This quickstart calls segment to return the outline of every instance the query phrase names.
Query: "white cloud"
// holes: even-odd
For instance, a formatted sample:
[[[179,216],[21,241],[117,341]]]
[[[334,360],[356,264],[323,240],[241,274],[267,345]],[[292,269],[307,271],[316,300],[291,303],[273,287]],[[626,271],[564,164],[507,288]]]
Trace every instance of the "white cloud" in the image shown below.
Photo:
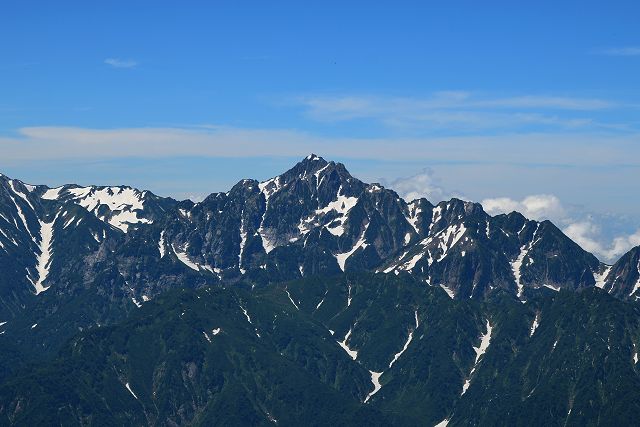
[[[408,202],[420,198],[425,198],[434,203],[454,197],[460,198],[462,196],[448,192],[439,184],[439,180],[435,177],[433,171],[426,168],[423,172],[406,178],[399,178],[385,185],[395,191]]]
[[[130,59],[110,58],[108,58],[104,60],[105,64],[109,65],[114,68],[135,68],[138,64],[138,62]]]
[[[609,215],[596,216],[588,214],[583,210],[565,206],[558,197],[552,194],[537,194],[525,197],[520,200],[507,197],[488,198],[481,201],[485,211],[491,215],[506,214],[515,211],[522,213],[525,217],[539,221],[546,220],[551,220],[569,237],[586,250],[592,253],[605,262],[612,263],[634,246],[640,245],[640,229],[634,232],[630,231],[626,234],[616,233],[603,226],[614,220],[622,229],[633,230],[632,226],[638,222],[631,222],[625,225],[622,218],[613,218]],[[428,169],[421,173],[407,178],[401,178],[391,182],[388,186],[396,191],[407,201],[423,197],[435,203],[455,197],[467,199],[449,191],[442,186],[432,170]]]
[[[486,212],[493,215],[515,211],[522,213],[525,217],[536,220],[543,220],[548,219],[556,221],[565,218],[567,212],[556,195],[543,194],[527,196],[520,201],[505,197],[484,199],[481,203]]]
[[[586,250],[594,254],[606,262],[613,263],[622,255],[633,247],[640,245],[640,229],[631,234],[613,237],[615,238],[608,240],[602,236],[601,227],[590,219],[584,220],[572,223],[563,228],[564,233]]]
[[[505,197],[486,199],[481,202],[487,213],[493,215],[518,211],[528,218],[538,220],[549,219],[562,229],[565,234],[587,251],[592,253],[605,262],[613,263],[622,255],[635,246],[640,245],[640,229],[621,235],[612,234],[603,230],[604,221],[609,221],[610,217],[599,217],[583,212],[565,208],[559,198],[553,195],[531,195],[520,201]]]
[[[474,130],[506,129],[532,125],[564,129],[570,128],[620,126],[608,123],[600,123],[592,117],[576,117],[575,112],[591,112],[614,108],[618,105],[608,100],[592,98],[528,95],[507,97],[489,96],[468,92],[455,91],[453,92],[437,92],[427,97],[388,97],[359,95],[335,96],[311,96],[295,98],[293,102],[304,107],[307,116],[317,121],[336,122],[364,119],[376,120],[389,127],[407,129],[440,129],[455,132]]]
[[[621,255],[628,250],[633,247],[640,245],[640,228],[636,232],[630,235],[616,237],[613,242],[612,249],[613,249],[611,257],[615,257]]]
[[[603,55],[618,56],[640,56],[640,47],[636,46],[631,46],[627,47],[623,47],[604,49],[596,52]]]
[[[577,243],[584,249],[592,253],[603,254],[605,251],[601,242],[597,240],[600,231],[597,225],[588,220],[583,221],[579,221],[568,225],[563,229],[564,233]]]

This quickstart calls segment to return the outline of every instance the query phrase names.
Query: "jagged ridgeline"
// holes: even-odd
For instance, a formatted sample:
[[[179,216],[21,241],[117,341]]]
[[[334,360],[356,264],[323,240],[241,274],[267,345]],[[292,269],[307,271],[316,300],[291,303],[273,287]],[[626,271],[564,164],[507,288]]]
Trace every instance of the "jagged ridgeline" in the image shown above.
[[[366,184],[351,176],[343,165],[311,155],[283,174],[264,182],[244,179],[226,193],[213,193],[201,202],[178,201],[128,187],[34,186],[0,175],[0,425],[438,425],[633,425],[640,410],[640,383],[637,347],[640,343],[640,248],[633,249],[610,267],[574,243],[549,221],[530,221],[517,212],[491,217],[478,204],[454,199],[434,205],[425,199],[406,201],[378,184]]]

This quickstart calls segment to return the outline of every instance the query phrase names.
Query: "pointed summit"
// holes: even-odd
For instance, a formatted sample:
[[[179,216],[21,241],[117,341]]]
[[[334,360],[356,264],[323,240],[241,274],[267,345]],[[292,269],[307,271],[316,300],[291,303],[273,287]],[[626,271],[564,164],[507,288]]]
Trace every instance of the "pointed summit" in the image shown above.
[[[282,174],[280,176],[281,182],[284,184],[296,179],[308,179],[319,171],[326,168],[329,165],[336,164],[332,162],[328,162],[324,159],[314,154],[310,154],[304,158],[290,169]]]
[[[291,169],[300,169],[305,170],[309,172],[314,172],[324,167],[328,164],[334,162],[328,162],[323,158],[312,153],[303,159]]]
[[[623,255],[620,259],[603,274],[605,282],[604,289],[612,295],[622,298],[626,298],[637,301],[640,297],[640,246],[636,246]]]
[[[327,162],[321,157],[320,157],[313,153],[312,153],[306,157],[303,161],[320,161]]]

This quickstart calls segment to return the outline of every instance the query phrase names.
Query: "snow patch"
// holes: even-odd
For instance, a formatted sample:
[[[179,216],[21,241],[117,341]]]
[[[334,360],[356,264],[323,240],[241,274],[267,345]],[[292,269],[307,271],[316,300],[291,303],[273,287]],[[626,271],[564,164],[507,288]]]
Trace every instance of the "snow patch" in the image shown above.
[[[447,255],[449,250],[458,243],[458,242],[463,236],[466,231],[466,227],[462,224],[461,224],[451,226],[444,230],[444,232],[438,233],[440,240],[439,247],[442,252],[440,256],[437,261],[438,262],[442,261]]]
[[[9,196],[13,202],[17,210],[18,215],[21,220],[23,224],[25,229],[30,236],[34,243],[37,243],[31,231],[28,226],[26,218],[22,210],[16,200],[9,193]]]
[[[547,284],[544,284],[543,286],[552,290],[556,292],[559,292],[561,288],[559,287],[555,287],[551,285]]]
[[[380,378],[383,373],[384,372],[379,372],[369,371],[371,375],[371,379],[372,383],[374,386],[374,390],[369,393],[366,397],[363,403],[367,403],[371,397],[377,393],[381,388],[382,387],[379,381]]]
[[[176,249],[175,245],[171,244],[174,252],[179,260],[180,261],[185,265],[190,268],[196,271],[200,271],[200,265],[190,260],[186,252],[189,246],[187,243],[185,246],[184,251],[183,251]]]
[[[265,218],[267,213],[271,196],[277,192],[282,188],[280,176],[276,177],[258,184],[260,191],[265,196],[265,208],[260,225],[257,231],[262,240],[264,250],[267,254],[277,247],[274,242],[272,242],[265,236],[264,225]]]
[[[21,198],[28,204],[32,211],[35,211],[35,209],[31,203],[28,199],[26,195],[19,190],[14,186],[14,181],[10,179],[9,184],[11,188],[14,193],[15,194]]]
[[[320,179],[320,176],[324,170],[328,168],[330,165],[330,163],[327,163],[326,165],[314,173],[314,175],[316,178],[317,187],[319,187],[321,183],[324,178]]]
[[[306,218],[302,219],[298,227],[300,233],[304,235],[310,232],[313,227],[319,225],[319,218],[334,211],[339,214],[324,226],[330,233],[336,236],[342,236],[344,233],[344,224],[347,218],[348,212],[357,204],[358,198],[354,197],[348,197],[340,194],[342,191],[342,186],[337,190],[336,200],[329,203],[323,208],[317,209],[314,214]]]
[[[461,395],[464,395],[468,389],[471,383],[471,379],[474,372],[482,356],[484,355],[490,344],[492,329],[489,321],[487,319],[486,326],[486,333],[480,336],[481,340],[479,347],[473,347],[474,351],[476,352],[476,356],[473,368],[472,369],[466,380],[462,390]]]
[[[299,310],[299,308],[298,306],[292,298],[288,290],[289,289],[285,289],[285,291],[289,299],[296,309]]]
[[[60,197],[60,193],[63,189],[65,187],[61,186],[60,187],[49,189],[45,191],[41,197],[42,199],[49,200],[56,200]]]
[[[440,287],[445,290],[447,294],[451,299],[455,299],[455,293],[453,290],[446,286],[442,284],[440,284]]]
[[[404,244],[405,246],[408,245],[411,239],[411,235],[410,233],[406,233],[404,239]]]
[[[218,268],[213,268],[210,266],[197,263],[189,259],[187,252],[189,245],[187,242],[183,250],[176,249],[176,245],[172,244],[170,245],[179,261],[188,267],[196,271],[205,270],[218,275],[222,271]]]
[[[530,331],[530,337],[532,337],[539,325],[539,313],[536,313],[536,315],[532,324]]]
[[[342,271],[344,271],[345,267],[346,260],[354,253],[360,248],[366,248],[367,246],[365,235],[369,225],[368,222],[364,229],[360,238],[348,252],[336,254],[335,256],[338,263]]]
[[[240,230],[239,229],[240,235],[240,245],[238,257],[238,266],[241,274],[245,274],[246,271],[242,268],[243,252],[246,244],[247,238],[247,233],[245,225],[244,214],[244,209],[243,209],[240,216],[241,217]]]
[[[162,230],[159,241],[158,246],[158,247],[161,259],[162,258],[164,257],[166,253],[165,244],[165,232],[166,231]]]
[[[593,272],[593,276],[595,281],[595,286],[598,288],[603,289],[605,285],[606,279],[608,275],[612,268],[612,266],[606,266],[602,273],[599,273]]]
[[[356,360],[358,352],[355,350],[351,350],[348,345],[347,343],[351,335],[352,331],[352,329],[350,329],[345,336],[343,341],[338,343],[353,360]]]
[[[420,252],[412,257],[409,261],[405,262],[400,268],[406,271],[409,271],[413,269],[416,265],[418,261],[424,257],[424,252]]]
[[[481,336],[481,342],[479,347],[473,347],[476,353],[476,357],[475,362],[477,364],[482,356],[484,355],[490,344],[492,329],[491,323],[487,320],[486,324],[486,328],[487,332]]]
[[[536,244],[539,239],[535,241],[535,237],[538,231],[540,224],[538,223],[535,231],[532,237],[532,241],[528,244],[523,245],[520,249],[518,257],[512,262],[510,262],[516,283],[517,287],[517,297],[522,301],[522,296],[524,292],[524,286],[521,281],[521,269],[525,258],[532,247]],[[523,231],[526,226],[526,222],[523,228],[517,233],[519,234]]]
[[[40,253],[37,257],[37,263],[36,270],[38,275],[38,279],[34,284],[36,295],[49,289],[42,284],[48,276],[53,253],[52,249],[52,245],[54,234],[54,224],[57,218],[57,215],[50,223],[46,223],[39,221],[41,229],[40,231],[41,237],[39,247]]]
[[[407,349],[412,340],[413,336],[413,333],[418,329],[419,325],[418,315],[416,310],[414,314],[415,316],[415,329],[411,330],[410,328],[408,337],[401,351],[395,354],[393,360],[389,363],[389,367],[390,369],[400,357]]]
[[[422,209],[417,201],[416,201],[409,204],[409,216],[407,220],[414,230],[419,234],[419,229],[417,224],[419,216],[422,212]],[[408,244],[407,235],[410,237],[409,232],[405,237],[405,245]]]
[[[345,214],[353,208],[356,204],[359,198],[355,197],[350,197],[340,194],[342,191],[342,186],[340,186],[336,195],[336,200],[330,202],[323,208],[316,210],[316,214],[325,214],[330,212],[335,211],[340,214]]]
[[[442,208],[441,206],[437,206],[433,209],[432,214],[432,219],[429,228],[429,233],[427,234],[431,234],[433,228],[436,223],[441,219],[442,215]]]
[[[240,305],[240,307],[248,322],[252,324],[251,318],[250,317],[247,311],[244,307]]]
[[[466,379],[462,389],[461,396],[465,394],[469,387],[471,382],[469,378],[467,379]],[[473,369],[472,372],[470,373],[473,373]]]
[[[140,400],[138,398],[131,388],[129,383],[127,382],[125,385],[125,386],[127,389],[136,400]]]
[[[126,233],[130,225],[141,223],[152,223],[152,221],[145,218],[139,218],[137,213],[144,209],[144,199],[145,193],[135,189],[126,187],[107,187],[103,188],[89,187],[80,187],[67,190],[73,197],[73,201],[95,215],[99,219],[121,230]],[[100,210],[100,206],[106,206],[109,210],[110,218],[107,218],[109,215]]]
[[[640,259],[637,266],[637,270],[639,275],[638,279],[629,295],[630,296],[631,296],[637,292],[640,288]]]
[[[326,296],[328,292],[328,290],[327,290],[319,303],[317,304],[316,309],[317,311],[324,302],[326,297]]]

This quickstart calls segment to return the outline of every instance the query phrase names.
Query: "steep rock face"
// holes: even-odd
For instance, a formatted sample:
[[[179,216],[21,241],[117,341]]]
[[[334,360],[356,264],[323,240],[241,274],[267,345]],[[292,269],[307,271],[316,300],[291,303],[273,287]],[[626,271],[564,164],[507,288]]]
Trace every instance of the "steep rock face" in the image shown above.
[[[601,275],[602,279],[598,285],[611,294],[620,298],[636,301],[640,298],[640,245],[633,248],[619,259],[614,265],[605,269]]]
[[[148,192],[143,192],[127,187],[83,187],[72,185],[51,189],[44,186],[34,186],[0,176],[0,264],[4,273],[0,278],[0,315],[7,317],[14,315],[32,301],[34,295],[41,296],[48,292],[61,295],[72,293],[77,289],[91,286],[99,275],[92,268],[98,263],[107,261],[115,262],[117,255],[116,250],[127,232],[131,232],[142,226],[149,226],[164,216],[166,211],[176,203],[170,199],[160,198]],[[111,281],[99,281],[99,286],[107,289],[115,284]]]
[[[349,175],[344,166],[311,155],[286,173],[261,183],[250,180],[242,180],[230,192],[211,195],[201,203],[185,207],[178,224],[172,224],[179,245],[189,248],[190,254],[212,270],[223,280],[245,275],[258,283],[295,278],[307,274],[331,274],[342,271],[371,270],[398,274],[406,271],[432,285],[442,285],[461,297],[482,297],[497,288],[507,289],[524,299],[524,290],[544,286],[554,289],[591,287],[604,266],[594,257],[580,248],[549,222],[531,221],[516,213],[494,217],[487,215],[479,204],[453,199],[434,206],[424,198],[406,203],[395,193],[376,184],[367,185]]]
[[[201,202],[177,201],[128,187],[34,186],[0,176],[0,265],[4,271],[0,279],[0,321],[6,321],[35,305],[45,312],[86,291],[117,312],[131,310],[159,293],[178,286],[199,287],[216,283],[249,282],[255,287],[312,275],[331,275],[343,272],[369,271],[397,275],[408,275],[425,284],[443,287],[451,297],[484,299],[497,290],[505,290],[525,302],[531,292],[543,286],[553,290],[603,286],[608,268],[565,236],[553,223],[530,221],[518,213],[490,217],[480,204],[454,199],[434,205],[423,198],[407,202],[392,191],[375,184],[366,184],[351,176],[343,165],[311,155],[283,174],[263,182],[242,180],[226,193],[213,193]],[[614,295],[628,298],[636,282],[631,268],[628,275],[617,274]],[[96,320],[90,317],[77,327],[85,327]]]
[[[219,418],[219,414],[245,413],[252,423],[270,425],[275,418],[283,425],[319,418],[342,424],[424,425],[449,420],[450,425],[500,424],[499,414],[511,414],[503,424],[584,424],[595,416],[624,424],[637,411],[639,327],[640,248],[634,248],[613,266],[604,265],[547,221],[531,221],[517,212],[490,217],[479,204],[455,199],[434,204],[424,199],[406,202],[393,191],[357,180],[342,165],[311,155],[283,174],[263,182],[243,179],[228,192],[212,194],[201,202],[177,201],[127,187],[33,186],[0,175],[0,360],[0,379],[14,378],[0,387],[0,424],[60,423],[65,419],[87,424],[89,412],[117,424],[134,419],[138,424],[181,423],[242,423],[236,418]],[[291,413],[291,402],[301,402]]]
[[[255,287],[312,275],[331,275],[343,272],[372,271],[382,274],[407,275],[424,284],[444,288],[450,297],[484,299],[497,290],[505,290],[525,302],[531,292],[544,286],[555,291],[605,285],[617,296],[628,299],[637,281],[630,265],[628,274],[616,273],[616,285],[604,264],[575,244],[550,222],[530,221],[517,212],[490,217],[479,204],[455,199],[433,205],[423,198],[409,202],[377,184],[366,184],[351,176],[343,165],[311,155],[283,174],[263,182],[242,180],[226,193],[215,193],[198,203],[168,199],[128,187],[34,186],[0,176],[0,290],[0,321],[7,321],[27,310],[39,310],[45,317],[85,294],[97,299],[89,307],[102,307],[97,313],[76,319],[71,327],[61,314],[57,329],[81,328],[119,316],[166,290],[181,286],[198,287],[219,283],[248,282]]]
[[[259,281],[262,271],[272,278],[293,278],[304,274],[335,273],[350,268],[368,269],[380,264],[382,260],[406,245],[416,232],[406,219],[407,205],[394,193],[375,185],[367,185],[349,175],[343,165],[330,162],[312,155],[285,173],[262,183],[251,180],[243,180],[226,193],[213,194],[200,203],[184,208],[178,226],[172,223],[173,231],[182,246],[191,248],[191,254],[200,258],[225,279],[249,272]]]
[[[518,213],[491,217],[484,212],[480,205],[454,199],[448,202],[441,202],[433,210],[431,222],[426,237],[408,248],[398,257],[388,262],[382,271],[386,273],[408,272],[421,277],[430,285],[440,285],[449,290],[450,295],[467,298],[484,296],[498,288],[509,290],[525,301],[527,289],[546,287],[556,290],[563,288],[576,289],[595,285],[595,276],[604,267],[596,258],[579,247],[548,221],[539,222],[528,220]]]

